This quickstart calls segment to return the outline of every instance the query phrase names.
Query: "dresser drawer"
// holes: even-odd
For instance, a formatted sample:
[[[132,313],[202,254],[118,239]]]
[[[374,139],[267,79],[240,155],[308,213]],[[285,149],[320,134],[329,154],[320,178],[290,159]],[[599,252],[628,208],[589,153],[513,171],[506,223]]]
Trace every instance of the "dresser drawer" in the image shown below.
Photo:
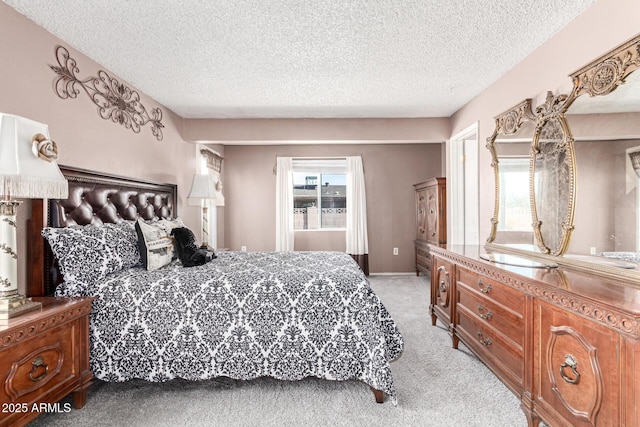
[[[620,378],[634,376],[628,370],[635,360],[625,363],[622,348],[623,344],[616,333],[602,326],[549,304],[538,301],[535,308],[535,335],[536,339],[534,359],[534,390],[533,397],[540,406],[539,410],[544,411],[550,425],[588,426],[593,425],[604,426],[639,425],[629,422],[622,422],[619,413]],[[634,411],[637,411],[638,395],[632,397]]]
[[[431,268],[431,260],[429,251],[429,247],[425,243],[416,241],[415,243],[416,261],[416,266],[417,270],[425,271],[430,272]]]
[[[517,313],[506,307],[496,303],[491,299],[470,289],[464,282],[458,282],[456,289],[458,309],[462,306],[469,313],[475,317],[478,322],[489,325],[502,333],[511,340],[522,350],[524,338],[524,320],[521,313]]]
[[[516,313],[522,316],[524,309],[525,295],[521,292],[498,282],[479,275],[463,268],[459,268],[457,272],[457,280],[468,287],[472,291],[482,295],[512,310]]]
[[[430,273],[431,268],[431,264],[429,259],[418,257],[416,259],[416,268],[419,270],[429,271]]]
[[[430,263],[430,255],[428,246],[420,244],[416,244],[416,255],[417,259]]]
[[[0,372],[2,376],[2,389],[0,395],[2,401],[18,403],[31,403],[41,399],[45,401],[46,395],[66,386],[73,381],[78,374],[74,361],[74,338],[75,326],[64,325],[53,329],[44,334],[37,335],[5,350],[0,361]]]
[[[466,345],[480,353],[481,358],[485,361],[489,358],[498,369],[505,372],[516,384],[521,385],[523,376],[524,364],[524,359],[521,347],[516,346],[513,341],[495,329],[478,318],[471,312],[462,306],[456,312],[456,333],[462,338]]]

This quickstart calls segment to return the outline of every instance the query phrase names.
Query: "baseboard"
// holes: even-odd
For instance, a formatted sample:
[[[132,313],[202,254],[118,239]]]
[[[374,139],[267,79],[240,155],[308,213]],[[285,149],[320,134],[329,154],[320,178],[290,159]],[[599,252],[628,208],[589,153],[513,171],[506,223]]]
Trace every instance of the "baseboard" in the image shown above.
[[[377,272],[375,273],[370,273],[370,276],[391,276],[410,275],[415,275],[415,272]]]

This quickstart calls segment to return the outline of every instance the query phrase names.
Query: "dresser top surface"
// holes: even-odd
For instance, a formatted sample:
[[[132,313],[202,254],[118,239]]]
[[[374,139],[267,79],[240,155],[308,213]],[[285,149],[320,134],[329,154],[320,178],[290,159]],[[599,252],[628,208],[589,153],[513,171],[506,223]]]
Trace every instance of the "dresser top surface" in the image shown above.
[[[553,268],[534,268],[491,262],[480,258],[480,254],[487,252],[483,246],[444,245],[437,247],[432,246],[432,253],[449,253],[466,258],[474,264],[484,267],[488,272],[492,271],[498,276],[513,277],[537,285],[542,285],[538,288],[527,289],[534,293],[542,293],[546,290],[560,294],[574,295],[586,300],[604,304],[640,317],[640,287],[632,283],[625,283],[618,279],[610,280],[560,266]]]
[[[25,313],[19,315],[13,318],[4,321],[0,325],[0,332],[5,332],[10,329],[19,328],[30,323],[36,322],[46,317],[61,314],[68,310],[72,310],[77,307],[89,306],[94,298],[65,298],[43,297],[33,297],[32,300],[42,303],[41,308]]]

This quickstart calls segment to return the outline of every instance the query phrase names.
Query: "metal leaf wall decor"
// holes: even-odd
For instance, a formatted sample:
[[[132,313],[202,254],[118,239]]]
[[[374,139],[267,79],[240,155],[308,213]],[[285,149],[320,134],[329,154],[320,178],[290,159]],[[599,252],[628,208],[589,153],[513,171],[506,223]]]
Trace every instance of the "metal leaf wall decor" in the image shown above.
[[[49,67],[59,76],[54,83],[54,90],[61,99],[76,98],[82,88],[98,108],[98,113],[101,118],[120,124],[136,133],[140,132],[140,127],[149,123],[152,128],[152,133],[159,142],[163,139],[162,109],[158,108],[153,108],[150,115],[141,103],[139,93],[120,82],[103,70],[98,71],[97,77],[90,77],[81,81],[76,75],[79,71],[75,59],[71,58],[68,50],[62,46],[57,46],[55,51],[58,66],[53,65]]]

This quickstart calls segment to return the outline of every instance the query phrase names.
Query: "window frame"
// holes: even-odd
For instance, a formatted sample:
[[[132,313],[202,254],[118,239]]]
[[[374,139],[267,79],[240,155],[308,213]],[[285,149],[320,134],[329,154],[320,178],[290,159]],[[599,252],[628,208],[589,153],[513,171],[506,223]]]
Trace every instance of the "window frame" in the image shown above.
[[[316,159],[311,158],[307,159],[294,159],[292,168],[294,176],[301,174],[307,177],[316,177],[317,181],[315,184],[315,203],[318,208],[317,217],[318,228],[296,228],[295,219],[293,232],[345,231],[346,231],[346,218],[344,227],[329,226],[325,227],[322,226],[323,222],[322,220],[323,210],[322,177],[328,175],[340,175],[344,176],[345,185],[344,200],[345,207],[342,209],[347,209],[346,202],[347,181],[346,158],[326,159]],[[302,196],[296,196],[295,192],[296,182],[295,177],[293,180],[293,189],[292,198],[295,216],[296,203],[296,199],[300,200]]]

